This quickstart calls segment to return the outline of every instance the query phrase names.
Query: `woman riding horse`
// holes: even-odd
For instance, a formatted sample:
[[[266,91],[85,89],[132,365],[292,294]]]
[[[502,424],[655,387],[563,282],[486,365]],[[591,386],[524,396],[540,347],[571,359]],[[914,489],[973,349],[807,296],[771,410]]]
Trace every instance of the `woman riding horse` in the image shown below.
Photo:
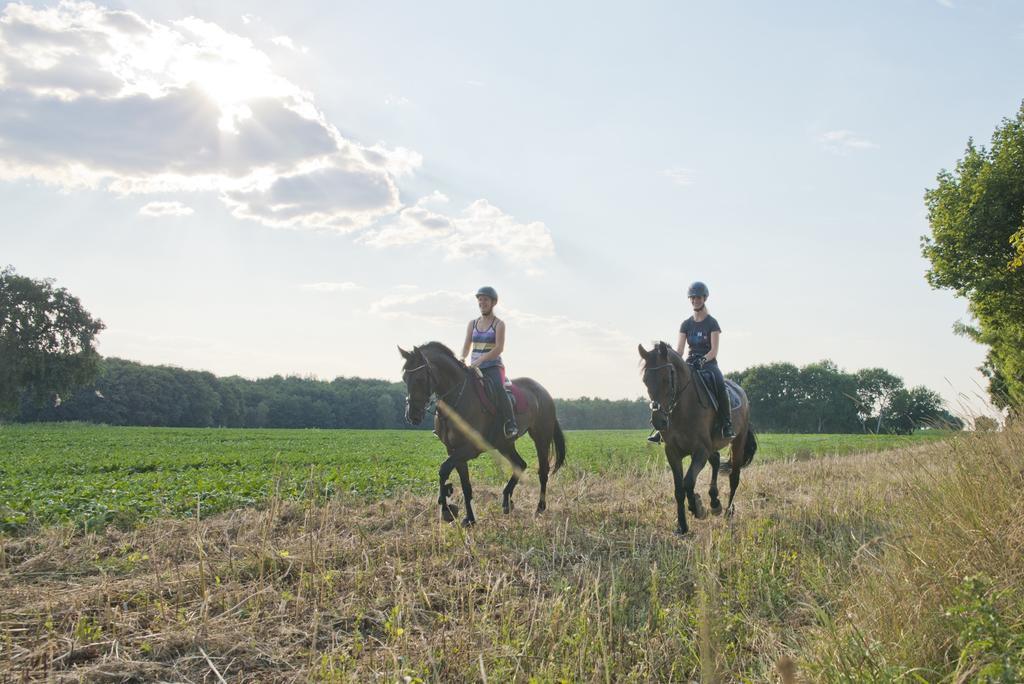
[[[700,281],[696,281],[688,288],[688,297],[693,310],[693,315],[681,324],[676,352],[681,356],[685,357],[688,363],[699,370],[708,370],[714,377],[713,388],[708,388],[715,392],[718,411],[718,418],[723,437],[730,439],[736,436],[731,421],[730,405],[723,376],[717,361],[721,329],[716,319],[710,315],[706,305],[709,294],[708,286]],[[647,439],[654,444],[662,441],[660,432],[656,431]],[[685,349],[689,345],[689,355],[685,355]]]

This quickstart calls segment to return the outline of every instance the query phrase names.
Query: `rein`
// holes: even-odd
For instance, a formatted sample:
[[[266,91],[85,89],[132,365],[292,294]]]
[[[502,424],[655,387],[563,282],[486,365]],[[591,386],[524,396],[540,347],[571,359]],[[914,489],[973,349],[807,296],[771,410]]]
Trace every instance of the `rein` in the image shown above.
[[[421,370],[425,370],[428,384],[428,397],[435,398],[434,406],[425,408],[425,413],[436,415],[436,403],[444,400],[454,392],[456,388],[454,386],[446,392],[440,395],[436,394],[434,377],[428,364],[424,363],[414,368],[403,371],[403,381],[407,383],[407,377],[413,373]],[[464,367],[464,378],[454,402],[450,406],[457,407],[462,397],[469,380],[469,369]],[[407,395],[406,403],[410,402]]]

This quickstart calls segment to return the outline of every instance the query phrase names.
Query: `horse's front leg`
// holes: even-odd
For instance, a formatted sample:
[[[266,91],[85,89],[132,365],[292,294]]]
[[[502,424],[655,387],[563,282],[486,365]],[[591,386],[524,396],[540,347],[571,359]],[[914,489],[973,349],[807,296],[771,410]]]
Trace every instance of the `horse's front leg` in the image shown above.
[[[707,517],[707,512],[705,509],[700,496],[695,491],[696,480],[707,461],[709,451],[703,447],[698,447],[693,453],[691,457],[691,462],[683,483],[686,496],[688,500],[690,510],[696,519],[700,520]]]
[[[675,447],[670,444],[666,448],[666,456],[673,474],[674,488],[674,493],[677,510],[677,519],[678,525],[676,533],[682,536],[687,534],[688,530],[685,511],[685,506],[686,500],[684,486],[684,477],[682,467],[682,460],[683,454]]]
[[[463,459],[459,459],[455,465],[460,479],[466,510],[466,514],[462,522],[463,527],[468,527],[474,525],[476,521],[472,506],[472,489],[469,475],[468,462]]]
[[[711,507],[711,512],[715,515],[720,515],[722,512],[722,506],[718,495],[719,493],[717,482],[720,466],[720,454],[716,451],[712,451],[709,460],[712,468],[711,477],[711,484],[709,490],[709,495]]]
[[[451,495],[453,491],[453,487],[448,481],[451,472],[456,466],[456,460],[450,455],[441,465],[439,469],[439,496],[438,500],[441,510],[442,519],[446,522],[454,522],[458,509],[448,503],[448,499]]]

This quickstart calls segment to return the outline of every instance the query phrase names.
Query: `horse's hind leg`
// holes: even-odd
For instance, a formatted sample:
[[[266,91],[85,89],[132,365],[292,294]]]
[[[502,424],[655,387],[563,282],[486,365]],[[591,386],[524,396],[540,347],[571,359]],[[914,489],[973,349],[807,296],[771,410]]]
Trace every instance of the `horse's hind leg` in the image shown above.
[[[510,444],[508,451],[505,454],[513,464],[515,469],[503,491],[503,512],[506,514],[510,513],[514,507],[512,500],[512,495],[517,484],[520,478],[520,474],[526,469],[527,463],[516,450],[514,444]]]
[[[734,507],[733,500],[739,484],[741,467],[745,445],[746,436],[745,434],[740,438],[734,439],[732,444],[731,453],[731,469],[729,472],[730,492],[726,511],[729,516],[734,515]]]
[[[711,512],[715,515],[720,515],[722,512],[722,506],[718,495],[719,493],[717,482],[720,466],[720,454],[716,451],[712,451],[708,460],[711,465],[711,482],[709,490],[709,495],[711,507]]]
[[[455,465],[460,479],[466,510],[466,514],[461,524],[467,527],[475,524],[476,521],[471,502],[472,498],[472,489],[469,476],[468,463],[464,460],[460,460]]]
[[[547,439],[542,439],[537,437],[537,433],[531,430],[531,435],[535,444],[538,457],[538,468],[540,483],[540,495],[536,511],[537,514],[543,513],[546,509],[546,490],[549,474],[549,457],[551,445],[551,437],[547,435]]]

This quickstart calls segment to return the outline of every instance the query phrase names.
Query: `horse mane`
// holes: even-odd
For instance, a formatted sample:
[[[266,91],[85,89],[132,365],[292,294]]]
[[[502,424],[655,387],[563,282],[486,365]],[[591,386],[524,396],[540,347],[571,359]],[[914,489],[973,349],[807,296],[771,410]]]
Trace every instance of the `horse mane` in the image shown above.
[[[416,347],[421,352],[425,351],[438,353],[453,361],[458,365],[463,365],[461,361],[457,358],[452,350],[442,343],[438,341],[431,341]]]
[[[685,361],[681,355],[668,343],[664,341],[655,342],[651,351],[656,354],[658,350],[659,345],[664,344],[667,349],[667,356],[669,360],[678,366],[685,363]],[[646,367],[646,360],[645,365]]]

